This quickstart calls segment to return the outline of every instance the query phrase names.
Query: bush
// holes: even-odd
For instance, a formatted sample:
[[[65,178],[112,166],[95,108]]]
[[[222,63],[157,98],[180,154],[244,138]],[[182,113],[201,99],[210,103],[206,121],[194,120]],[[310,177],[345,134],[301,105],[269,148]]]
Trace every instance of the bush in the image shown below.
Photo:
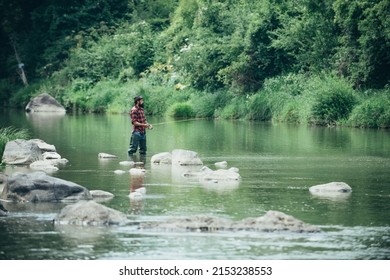
[[[266,93],[262,92],[258,92],[260,93],[254,95],[250,97],[249,104],[249,111],[247,117],[252,120],[268,121],[271,120],[272,116],[271,105],[270,107],[269,97]]]
[[[191,118],[195,117],[195,113],[192,106],[188,103],[187,102],[185,103],[174,103],[168,110],[168,116],[176,118],[184,119]]]
[[[28,86],[23,87],[18,90],[11,96],[10,101],[10,106],[12,107],[16,107],[21,108],[25,107],[33,96],[39,91],[40,85],[39,83],[33,83]]]
[[[215,116],[215,112],[221,108],[225,106],[226,101],[224,101],[223,95],[226,95],[226,93],[219,91],[214,93],[194,91],[191,95],[191,102],[195,111],[196,117],[205,118],[212,118]]]
[[[349,119],[348,118],[347,124],[355,127],[378,128],[390,128],[390,96],[389,91],[383,93],[377,94],[365,100],[354,108]]]
[[[339,78],[329,77],[322,79],[319,77],[310,81],[315,84],[312,87],[312,92],[313,102],[309,122],[318,125],[334,125],[338,122],[347,119],[357,101],[354,91],[349,83]]]
[[[220,115],[220,117],[226,119],[238,119],[246,117],[247,113],[247,108],[248,102],[247,97],[242,96],[234,98],[221,110]]]

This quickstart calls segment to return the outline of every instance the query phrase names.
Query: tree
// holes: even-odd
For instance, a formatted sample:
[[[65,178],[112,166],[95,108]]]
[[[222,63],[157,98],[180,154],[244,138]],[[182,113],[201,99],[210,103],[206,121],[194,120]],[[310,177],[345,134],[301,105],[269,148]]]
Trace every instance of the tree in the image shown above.
[[[334,0],[335,21],[341,31],[340,39],[340,45],[337,55],[337,63],[340,74],[349,78],[357,88],[364,87],[382,87],[389,83],[390,71],[390,21],[388,16],[390,13],[390,2],[386,0],[355,0],[346,2],[341,0]]]

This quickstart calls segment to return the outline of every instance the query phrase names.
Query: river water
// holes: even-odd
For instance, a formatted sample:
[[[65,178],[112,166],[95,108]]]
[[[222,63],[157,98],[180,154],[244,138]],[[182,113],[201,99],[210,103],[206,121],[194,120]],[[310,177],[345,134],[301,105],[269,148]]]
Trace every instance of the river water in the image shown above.
[[[91,190],[106,190],[116,195],[113,199],[100,203],[125,213],[134,221],[155,221],[175,217],[202,215],[239,220],[245,218],[262,216],[269,210],[278,210],[320,228],[321,233],[264,232],[144,232],[134,226],[104,227],[54,226],[52,221],[66,204],[60,203],[36,204],[21,204],[3,203],[10,211],[9,217],[0,217],[0,259],[60,259],[278,259],[390,259],[390,130],[314,127],[242,121],[208,120],[195,120],[176,122],[163,119],[148,119],[156,125],[148,134],[148,151],[145,168],[147,172],[143,182],[146,192],[141,201],[135,202],[128,197],[132,183],[130,173],[118,175],[113,172],[119,169],[128,171],[128,167],[118,164],[128,159],[127,152],[131,129],[128,115],[72,115],[43,117],[22,112],[5,110],[0,113],[0,127],[11,126],[29,129],[33,138],[39,138],[56,147],[58,153],[69,160],[68,164],[50,175],[77,183]],[[213,169],[215,162],[228,161],[228,167],[237,167],[242,178],[240,184],[223,186],[203,185],[198,182],[181,177],[177,170],[153,167],[150,163],[151,155],[175,149],[185,149],[197,152],[204,164]],[[335,181],[345,182],[354,189],[350,196],[339,198],[316,197],[310,194],[308,187]],[[119,159],[102,160],[97,157],[100,152],[115,154]],[[1,170],[9,175],[17,171],[30,172],[26,168],[8,167]]]

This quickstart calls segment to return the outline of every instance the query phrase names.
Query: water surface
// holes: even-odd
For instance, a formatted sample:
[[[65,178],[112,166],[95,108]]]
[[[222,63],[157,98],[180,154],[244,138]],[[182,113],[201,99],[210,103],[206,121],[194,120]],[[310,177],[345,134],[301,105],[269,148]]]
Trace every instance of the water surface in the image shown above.
[[[321,228],[322,233],[260,232],[142,232],[134,226],[114,227],[96,227],[54,226],[52,221],[65,204],[4,204],[10,211],[9,217],[0,217],[0,259],[390,259],[390,132],[385,130],[313,127],[243,121],[199,120],[177,122],[161,119],[148,119],[156,127],[148,133],[148,153],[145,167],[147,171],[143,184],[146,189],[146,194],[141,201],[135,202],[129,199],[131,180],[130,174],[117,175],[113,171],[117,169],[128,170],[120,161],[128,160],[127,151],[131,129],[128,115],[70,115],[45,118],[16,111],[3,111],[0,115],[0,126],[12,126],[30,129],[33,138],[38,138],[56,146],[58,153],[69,160],[68,164],[52,175],[81,185],[91,190],[99,189],[111,192],[115,195],[114,199],[101,203],[125,213],[134,221],[153,221],[178,216],[207,215],[236,220],[264,215],[267,210],[281,211]],[[242,178],[240,184],[224,186],[204,185],[181,176],[182,170],[152,166],[149,161],[153,154],[180,149],[196,151],[204,164],[213,169],[215,162],[227,160],[229,167],[237,167]],[[309,192],[309,186],[333,181],[347,182],[354,190],[350,196],[338,199],[313,197]],[[101,151],[119,156],[117,160],[99,160],[98,155]],[[19,171],[30,172],[26,169],[8,167],[2,170],[8,174]]]

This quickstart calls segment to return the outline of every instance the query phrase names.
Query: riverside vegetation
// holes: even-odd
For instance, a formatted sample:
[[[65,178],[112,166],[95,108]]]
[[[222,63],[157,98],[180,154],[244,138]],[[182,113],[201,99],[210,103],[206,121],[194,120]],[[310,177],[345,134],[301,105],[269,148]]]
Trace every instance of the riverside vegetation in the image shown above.
[[[64,6],[62,0],[48,1],[42,0],[32,3],[0,1],[2,23],[0,35],[2,42],[10,42],[1,46],[0,99],[2,106],[23,107],[31,97],[47,91],[69,110],[87,112],[126,113],[129,109],[133,95],[142,95],[146,101],[146,112],[156,116],[169,115],[176,118],[219,118],[287,122],[315,125],[390,128],[390,108],[389,69],[390,55],[389,40],[390,28],[389,24],[390,2],[385,0],[325,0],[321,1],[307,0],[288,1],[272,0],[217,0],[156,0],[140,1],[104,0],[68,1]],[[18,72],[22,80],[15,78],[15,65],[19,65]]]

